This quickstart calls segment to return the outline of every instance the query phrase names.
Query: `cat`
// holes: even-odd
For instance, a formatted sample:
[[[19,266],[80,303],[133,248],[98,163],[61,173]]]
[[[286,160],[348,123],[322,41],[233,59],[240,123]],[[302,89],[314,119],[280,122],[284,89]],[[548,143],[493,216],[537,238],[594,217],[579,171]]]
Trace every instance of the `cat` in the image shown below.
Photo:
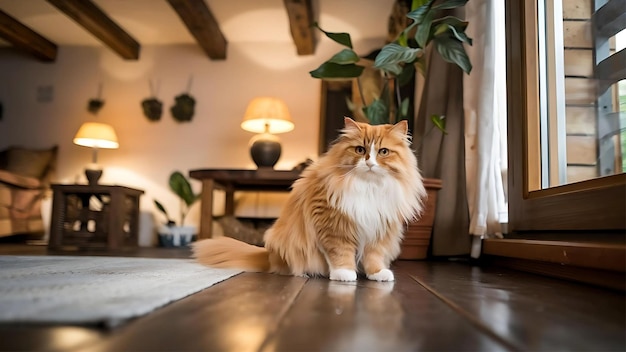
[[[394,281],[394,274],[389,268],[392,261],[398,257],[406,222],[420,215],[426,194],[416,157],[410,147],[411,142],[406,119],[395,124],[371,125],[345,117],[345,126],[325,154],[316,162],[304,169],[299,179],[295,181],[286,203],[274,224],[264,234],[264,247],[255,246],[226,237],[202,240],[192,243],[193,255],[198,262],[212,267],[235,268],[252,272],[268,272],[280,274],[302,276],[321,276],[340,281],[357,281],[357,272],[364,274],[369,280],[384,281]]]

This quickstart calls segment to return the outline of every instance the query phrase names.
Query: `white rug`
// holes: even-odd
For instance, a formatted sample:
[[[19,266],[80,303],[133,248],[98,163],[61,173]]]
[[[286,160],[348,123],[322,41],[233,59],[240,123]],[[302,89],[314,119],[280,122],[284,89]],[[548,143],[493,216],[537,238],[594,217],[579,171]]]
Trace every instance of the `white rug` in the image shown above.
[[[204,289],[239,273],[239,270],[216,269],[203,266],[190,259],[161,259],[83,256],[0,256],[0,323],[35,323],[92,324],[110,326],[118,325],[128,319],[146,314],[158,308]]]

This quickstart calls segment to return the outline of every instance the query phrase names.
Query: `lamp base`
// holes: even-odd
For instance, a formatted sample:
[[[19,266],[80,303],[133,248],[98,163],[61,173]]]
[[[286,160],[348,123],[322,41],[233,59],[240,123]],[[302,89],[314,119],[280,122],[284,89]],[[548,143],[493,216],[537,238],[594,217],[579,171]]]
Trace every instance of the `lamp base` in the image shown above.
[[[250,155],[258,168],[273,168],[279,159],[281,154],[281,145],[278,138],[273,135],[264,133],[256,136],[251,139],[250,150]]]
[[[87,179],[90,186],[94,186],[98,184],[98,181],[102,175],[103,171],[100,169],[101,170],[95,169],[85,169],[85,174]]]

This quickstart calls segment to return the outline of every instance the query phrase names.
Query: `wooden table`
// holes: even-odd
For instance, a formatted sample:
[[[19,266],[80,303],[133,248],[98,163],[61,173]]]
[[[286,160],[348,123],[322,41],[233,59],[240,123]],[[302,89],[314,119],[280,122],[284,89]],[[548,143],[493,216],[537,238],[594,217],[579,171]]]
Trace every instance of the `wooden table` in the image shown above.
[[[51,184],[53,192],[52,214],[51,219],[49,248],[54,250],[77,249],[118,249],[138,246],[138,237],[139,199],[144,191],[123,186],[109,185]]]
[[[253,170],[231,169],[198,169],[189,171],[189,177],[202,181],[201,208],[200,230],[198,235],[198,239],[212,238],[213,206],[213,191],[216,189],[224,190],[226,194],[225,201],[225,215],[234,215],[234,195],[235,191],[282,191],[286,192],[290,191],[292,183],[299,178],[301,171],[297,170],[284,170],[262,169]]]

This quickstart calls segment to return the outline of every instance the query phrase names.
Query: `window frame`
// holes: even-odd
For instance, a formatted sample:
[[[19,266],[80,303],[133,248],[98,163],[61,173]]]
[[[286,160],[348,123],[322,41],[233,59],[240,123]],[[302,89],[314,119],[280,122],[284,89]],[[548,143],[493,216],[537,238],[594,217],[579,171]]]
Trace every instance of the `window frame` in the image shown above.
[[[538,231],[596,231],[600,230],[619,231],[626,231],[626,174],[623,173],[545,189],[541,189],[540,129],[539,112],[539,89],[537,27],[537,2],[530,0],[514,0],[506,2],[507,72],[509,163],[509,230],[513,232]]]

